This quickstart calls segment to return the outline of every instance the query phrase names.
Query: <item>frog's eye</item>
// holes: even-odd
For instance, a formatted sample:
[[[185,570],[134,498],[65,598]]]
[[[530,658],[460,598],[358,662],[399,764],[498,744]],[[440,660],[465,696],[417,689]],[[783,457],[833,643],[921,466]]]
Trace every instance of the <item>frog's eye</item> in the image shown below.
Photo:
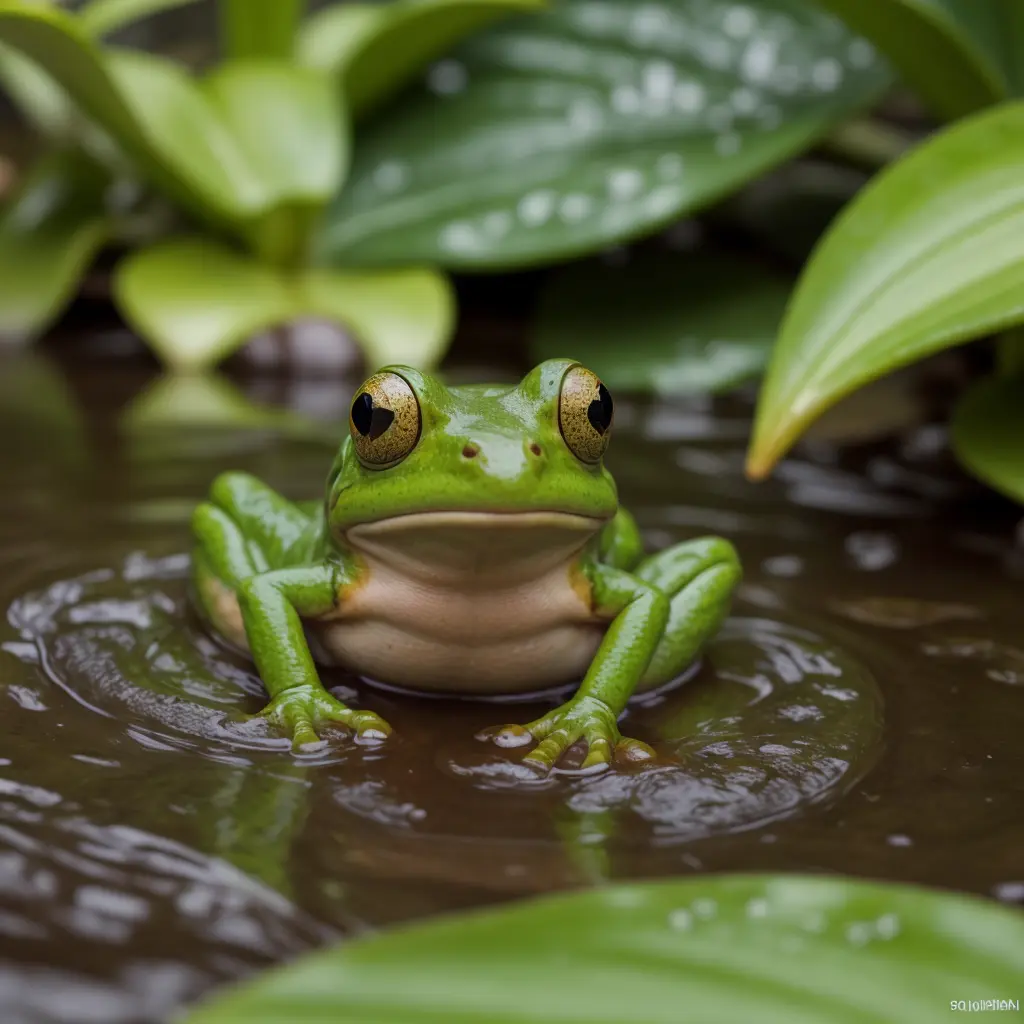
[[[379,467],[391,465],[406,457],[414,448],[419,438],[421,418],[418,401],[409,383],[396,373],[382,372],[373,376],[363,384],[355,396],[350,413],[350,430],[357,455],[364,464]]]
[[[559,424],[562,435],[569,449],[583,462],[596,463],[600,460],[608,445],[613,418],[613,403],[609,392],[596,375],[582,366],[577,365],[570,368],[563,379],[559,401]]]

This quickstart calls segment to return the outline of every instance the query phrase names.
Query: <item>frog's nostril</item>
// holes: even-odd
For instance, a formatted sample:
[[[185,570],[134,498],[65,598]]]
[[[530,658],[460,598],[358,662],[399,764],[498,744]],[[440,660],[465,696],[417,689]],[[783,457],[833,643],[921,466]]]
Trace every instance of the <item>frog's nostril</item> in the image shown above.
[[[538,443],[534,442],[529,447],[529,449],[533,455],[538,456],[542,455],[542,448]]]
[[[466,444],[463,449],[462,452],[463,457],[469,459],[474,458],[478,455],[480,450],[478,445],[472,444]]]

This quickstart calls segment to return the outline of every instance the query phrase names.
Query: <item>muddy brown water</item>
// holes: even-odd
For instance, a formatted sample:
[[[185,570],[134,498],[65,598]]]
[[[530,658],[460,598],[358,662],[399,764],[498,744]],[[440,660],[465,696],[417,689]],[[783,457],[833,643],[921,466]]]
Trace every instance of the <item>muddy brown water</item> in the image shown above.
[[[144,377],[112,360],[69,373],[37,360],[0,368],[0,417],[8,439],[0,449],[0,603],[0,1016],[4,1024],[161,1022],[209,990],[331,940],[434,914],[610,880],[742,870],[819,871],[923,883],[1024,903],[1024,637],[1020,627],[1024,556],[1013,548],[1014,511],[971,485],[947,463],[941,431],[925,424],[887,442],[840,453],[822,442],[801,448],[766,485],[748,484],[740,472],[751,411],[749,399],[634,402],[621,395],[609,464],[652,549],[710,531],[729,537],[740,549],[747,573],[731,619],[700,665],[678,684],[632,705],[623,729],[654,744],[663,759],[653,770],[582,775],[569,769],[542,780],[516,766],[517,753],[490,748],[472,738],[482,725],[537,716],[554,698],[504,704],[400,696],[338,672],[324,673],[329,686],[390,718],[396,735],[383,747],[357,747],[342,737],[302,759],[245,718],[261,706],[261,688],[248,665],[207,638],[186,606],[188,515],[217,471],[250,470],[294,497],[318,497],[352,387],[327,382],[296,393],[295,404],[320,417],[316,432],[263,428],[249,411],[241,428],[130,427],[124,403],[138,398]]]

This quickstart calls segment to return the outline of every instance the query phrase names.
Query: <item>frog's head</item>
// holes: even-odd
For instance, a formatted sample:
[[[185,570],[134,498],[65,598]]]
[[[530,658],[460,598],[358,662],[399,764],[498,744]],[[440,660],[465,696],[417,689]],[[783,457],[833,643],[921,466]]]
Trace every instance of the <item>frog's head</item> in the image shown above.
[[[615,481],[601,463],[612,427],[613,401],[598,377],[575,361],[560,359],[544,361],[515,386],[463,386],[449,388],[432,376],[405,366],[388,366],[371,377],[358,390],[351,407],[349,436],[342,443],[328,480],[327,511],[332,532],[339,537],[354,527],[387,522],[393,530],[399,517],[444,514],[463,525],[518,524],[575,520],[597,531],[617,510]]]

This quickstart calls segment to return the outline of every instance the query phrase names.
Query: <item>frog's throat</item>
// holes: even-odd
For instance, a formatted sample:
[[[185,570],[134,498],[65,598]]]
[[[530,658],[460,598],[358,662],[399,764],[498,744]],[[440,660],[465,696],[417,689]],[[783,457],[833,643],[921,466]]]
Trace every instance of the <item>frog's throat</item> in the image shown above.
[[[405,576],[467,584],[535,579],[574,559],[597,533],[605,526],[609,519],[555,511],[503,512],[486,511],[436,511],[405,514],[349,527],[343,534],[344,543],[377,565],[385,565]]]

